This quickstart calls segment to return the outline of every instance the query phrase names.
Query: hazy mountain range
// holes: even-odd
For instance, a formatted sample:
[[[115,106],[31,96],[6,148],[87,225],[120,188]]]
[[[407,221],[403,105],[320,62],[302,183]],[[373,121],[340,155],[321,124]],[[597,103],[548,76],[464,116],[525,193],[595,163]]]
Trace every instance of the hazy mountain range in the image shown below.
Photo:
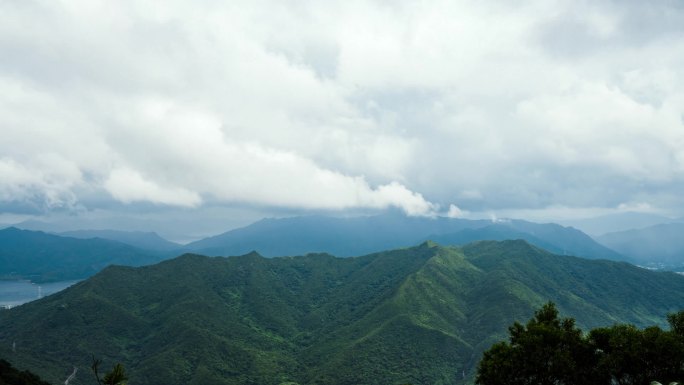
[[[166,240],[154,232],[125,231],[109,230],[78,230],[57,233],[61,236],[84,239],[98,238],[112,240],[127,244],[142,249],[158,251],[167,251],[180,249],[183,245]]]
[[[672,267],[681,267],[684,263],[684,223],[670,223],[668,224],[660,224],[640,229],[634,229],[625,231],[606,234],[596,238],[601,243],[640,263],[644,263],[661,264]]]
[[[402,215],[381,215],[364,217],[342,218],[314,216],[261,220],[251,225],[185,245],[172,243],[151,232],[127,232],[107,230],[72,231],[53,234],[9,228],[0,231],[0,254],[7,260],[0,269],[0,274],[31,278],[36,281],[84,278],[93,274],[109,264],[140,265],[152,263],[188,252],[217,256],[240,255],[255,251],[267,257],[321,253],[328,253],[344,257],[364,254],[413,245],[428,240],[434,240],[446,245],[460,245],[480,240],[523,239],[535,245],[559,254],[603,259],[624,260],[623,256],[599,244],[579,230],[554,224],[540,224],[518,220],[493,221],[444,218],[407,217]]]
[[[684,219],[675,219],[661,215],[649,213],[635,212],[624,212],[620,213],[599,216],[590,218],[560,221],[561,224],[574,227],[592,236],[600,236],[608,233],[624,231],[648,227],[660,224],[675,223],[683,223]]]
[[[667,269],[677,269],[684,265],[684,224],[678,223],[662,224],[647,228],[607,234],[593,238],[575,228],[551,223],[540,224],[521,220],[471,220],[440,217],[432,218],[387,214],[385,215],[343,218],[320,216],[311,216],[260,220],[250,225],[184,245],[171,242],[152,232],[131,232],[108,230],[91,230],[71,231],[52,234],[8,228],[0,231],[0,256],[4,262],[0,268],[0,275],[30,278],[37,281],[84,278],[95,273],[109,264],[140,265],[152,263],[188,252],[216,256],[240,255],[255,251],[266,257],[327,253],[343,257],[365,254],[413,245],[430,239],[445,245],[461,245],[480,240],[525,240],[531,244],[561,255],[570,255],[594,259],[622,260],[637,264]]]
[[[265,219],[248,226],[188,244],[184,249],[207,255],[230,255],[243,254],[254,250],[265,256],[301,255],[311,252],[326,252],[340,256],[360,255],[393,248],[409,246],[427,240],[438,240],[445,244],[463,244],[478,240],[526,239],[531,243],[560,253],[590,258],[623,259],[619,254],[597,243],[590,237],[576,229],[555,224],[540,224],[519,220],[502,220],[495,222],[488,220],[473,220],[446,218],[407,217],[402,215],[383,215],[367,217],[341,218],[314,216],[274,219]]]
[[[10,227],[0,231],[0,277],[7,278],[23,278],[30,279],[34,282],[68,280],[85,278],[98,272],[106,266],[113,264],[136,266],[158,262],[165,257],[119,242],[100,238],[86,239],[79,239],[14,228]]]
[[[110,267],[91,278],[54,295],[0,313],[0,354],[22,369],[28,367],[52,383],[61,383],[76,366],[82,369],[73,385],[89,383],[87,372],[92,354],[104,358],[107,365],[120,361],[129,369],[131,383],[154,385],[219,384],[428,384],[457,384],[470,379],[481,352],[503,337],[512,321],[529,319],[534,309],[549,300],[556,302],[563,315],[575,317],[582,328],[626,322],[641,326],[664,323],[666,313],[684,308],[684,276],[653,272],[624,263],[554,255],[521,241],[484,241],[460,247],[442,247],[431,243],[354,258],[337,258],[323,253],[297,257],[265,258],[253,253],[238,257],[213,258],[190,254],[147,267]]]

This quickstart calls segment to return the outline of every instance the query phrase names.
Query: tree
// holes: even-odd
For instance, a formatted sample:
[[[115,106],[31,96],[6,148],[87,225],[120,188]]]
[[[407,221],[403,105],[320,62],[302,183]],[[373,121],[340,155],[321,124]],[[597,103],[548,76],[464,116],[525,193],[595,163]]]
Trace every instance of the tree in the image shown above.
[[[5,385],[50,385],[49,383],[44,381],[34,374],[26,370],[22,371],[15,368],[8,362],[3,359],[0,359],[0,384]]]
[[[99,385],[126,385],[127,378],[124,367],[119,363],[116,364],[110,372],[106,373],[102,379],[100,378],[99,371],[99,365],[101,364],[101,360],[93,358],[91,368],[94,374]]]
[[[516,322],[509,329],[510,336],[509,341],[496,344],[486,352],[478,367],[476,383],[490,385],[525,385],[529,384],[550,385],[564,384],[565,385],[594,383],[599,373],[588,363],[595,360],[595,353],[583,338],[581,330],[575,326],[575,322],[572,318],[559,319],[554,303],[547,303],[535,313],[534,317],[525,325]]]
[[[684,338],[677,330],[670,317],[677,317],[684,313],[680,312],[669,316],[672,331],[664,331],[658,327],[650,327],[640,330],[631,325],[616,325],[606,328],[600,328],[590,331],[588,338],[590,343],[598,353],[597,367],[609,377],[611,382],[620,385],[627,385],[648,384],[655,380],[666,383],[674,382],[684,378]]]
[[[641,330],[631,325],[619,325],[591,330],[586,336],[576,327],[572,318],[559,319],[554,303],[548,303],[535,313],[534,317],[524,326],[516,322],[509,329],[510,337],[508,342],[497,343],[485,352],[478,368],[476,383],[482,385],[581,385],[585,384],[626,385],[649,384],[654,381],[669,383],[684,379],[684,311],[668,315],[671,330],[665,331],[655,326]]]

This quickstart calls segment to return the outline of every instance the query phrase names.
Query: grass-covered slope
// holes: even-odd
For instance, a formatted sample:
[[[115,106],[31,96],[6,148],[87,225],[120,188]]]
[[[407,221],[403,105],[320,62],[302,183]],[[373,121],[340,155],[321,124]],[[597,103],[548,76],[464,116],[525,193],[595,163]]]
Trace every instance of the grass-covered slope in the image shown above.
[[[31,279],[36,282],[79,279],[91,276],[110,264],[119,264],[136,266],[157,262],[163,258],[122,243],[103,239],[79,239],[58,236],[37,231],[22,230],[11,227],[0,230],[0,277],[11,277]]]
[[[191,254],[142,268],[113,267],[56,295],[0,313],[0,354],[19,366],[30,368],[54,383],[62,382],[75,365],[86,369],[92,353],[104,357],[106,362],[122,361],[130,373],[131,383],[158,384],[278,384],[290,381],[302,384],[387,384],[414,383],[455,384],[470,376],[482,350],[504,337],[510,323],[529,318],[537,307],[550,300],[585,328],[627,321],[641,326],[664,323],[666,313],[684,308],[684,277],[668,273],[655,273],[626,264],[553,255],[521,241],[478,242],[461,248],[438,246],[432,243],[354,258],[337,258],[323,254],[268,259],[255,254],[226,258],[210,258]],[[7,351],[16,340],[16,352]]]

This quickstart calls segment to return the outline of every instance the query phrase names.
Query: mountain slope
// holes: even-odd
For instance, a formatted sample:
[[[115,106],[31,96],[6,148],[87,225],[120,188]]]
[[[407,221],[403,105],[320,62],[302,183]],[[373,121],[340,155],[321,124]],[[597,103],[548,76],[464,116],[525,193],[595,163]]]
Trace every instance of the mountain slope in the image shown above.
[[[539,246],[561,253],[586,257],[620,260],[625,258],[597,243],[591,238],[578,230],[554,224],[539,224],[516,220],[509,220],[494,224],[487,220],[470,220],[439,217],[434,218],[408,217],[401,215],[381,215],[369,217],[338,218],[315,216],[263,220],[246,227],[234,230],[186,245],[186,250],[207,255],[231,255],[242,254],[255,250],[265,256],[301,255],[311,252],[325,252],[340,256],[360,255],[400,247],[405,247],[431,239],[437,239],[448,244],[462,244],[478,240],[525,239]]]
[[[601,243],[618,251],[628,257],[639,263],[663,263],[672,266],[680,266],[684,265],[684,223],[668,223],[644,228],[606,234],[596,238]]]
[[[518,220],[511,220],[508,224],[515,230],[529,234],[563,251],[563,254],[572,255],[587,258],[618,260],[624,260],[623,256],[616,252],[598,243],[588,235],[574,228],[562,226],[554,223],[548,223],[542,224]]]
[[[524,240],[529,243],[546,250],[560,254],[564,254],[564,250],[533,235],[522,231],[517,230],[511,226],[503,224],[495,224],[484,227],[472,229],[466,229],[453,233],[433,235],[428,238],[442,245],[463,245],[478,241],[491,240],[495,241],[514,240]]]
[[[627,321],[641,326],[665,323],[665,314],[684,308],[684,278],[674,273],[656,273],[627,264],[554,255],[521,241],[476,242],[462,248],[442,247],[428,241],[419,246],[352,258],[337,258],[324,254],[266,259],[254,253],[238,257],[212,258],[190,254],[155,265],[136,268],[111,266],[95,276],[53,296],[0,313],[0,354],[21,367],[29,367],[53,383],[64,379],[74,365],[86,368],[91,354],[102,355],[108,363],[121,360],[131,373],[131,383],[160,384],[278,384],[292,380],[300,384],[368,384],[427,383],[454,384],[471,374],[482,350],[504,337],[509,323],[529,318],[536,307],[552,299],[565,315],[575,317],[581,327],[593,327]],[[17,342],[16,353],[9,352],[12,340]]]
[[[84,278],[92,275],[108,265],[113,264],[140,265],[158,262],[161,258],[136,248],[118,242],[101,239],[78,239],[19,229],[11,227],[0,231],[0,276],[10,276],[30,279],[36,282],[45,281],[67,280]]]
[[[255,250],[265,256],[301,255],[311,252],[325,252],[344,257],[358,255],[411,245],[431,234],[439,234],[461,230],[467,228],[486,226],[490,221],[471,221],[462,219],[409,217],[402,214],[390,214],[377,216],[342,218],[314,216],[273,219],[264,219],[246,227],[233,230],[219,235],[194,242],[186,245],[186,250],[211,255],[231,255],[242,254]]]
[[[51,385],[48,383],[43,381],[38,377],[29,371],[20,371],[12,367],[7,361],[0,359],[0,384],[5,385]]]
[[[141,249],[155,251],[172,251],[181,249],[182,245],[169,241],[161,237],[157,233],[151,232],[129,231],[105,230],[78,230],[57,233],[59,236],[84,239],[100,238],[119,242]]]

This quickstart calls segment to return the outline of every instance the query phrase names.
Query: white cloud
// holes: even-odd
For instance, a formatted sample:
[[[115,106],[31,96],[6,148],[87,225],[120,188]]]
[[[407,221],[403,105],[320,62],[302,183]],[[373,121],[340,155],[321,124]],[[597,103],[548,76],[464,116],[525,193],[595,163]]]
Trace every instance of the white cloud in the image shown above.
[[[0,158],[0,201],[24,203],[31,200],[38,210],[45,210],[74,206],[77,200],[72,190],[81,180],[80,170],[72,163],[53,154],[40,155],[29,164],[25,165],[18,163],[12,159]]]
[[[450,218],[459,218],[463,217],[465,213],[460,208],[453,204],[450,204],[449,209],[446,216]]]
[[[166,186],[161,186],[145,178],[136,171],[128,169],[114,169],[104,183],[105,189],[115,198],[123,203],[140,202],[138,201],[170,205],[193,207],[201,204],[201,198],[198,194],[188,190],[180,188],[173,188]]]
[[[433,215],[439,204],[469,212],[493,210],[613,209],[623,202],[647,202],[655,208],[677,210],[684,205],[680,187],[684,181],[684,96],[681,63],[684,59],[683,12],[661,2],[653,5],[560,1],[485,2],[435,0],[423,3],[406,1],[382,3],[367,1],[279,3],[275,2],[142,2],[136,1],[0,2],[0,151],[1,163],[0,197],[4,201],[41,201],[40,205],[108,204],[88,197],[106,192],[120,202],[142,202],[185,207],[215,204],[342,210],[352,208],[398,207],[411,214]]]

